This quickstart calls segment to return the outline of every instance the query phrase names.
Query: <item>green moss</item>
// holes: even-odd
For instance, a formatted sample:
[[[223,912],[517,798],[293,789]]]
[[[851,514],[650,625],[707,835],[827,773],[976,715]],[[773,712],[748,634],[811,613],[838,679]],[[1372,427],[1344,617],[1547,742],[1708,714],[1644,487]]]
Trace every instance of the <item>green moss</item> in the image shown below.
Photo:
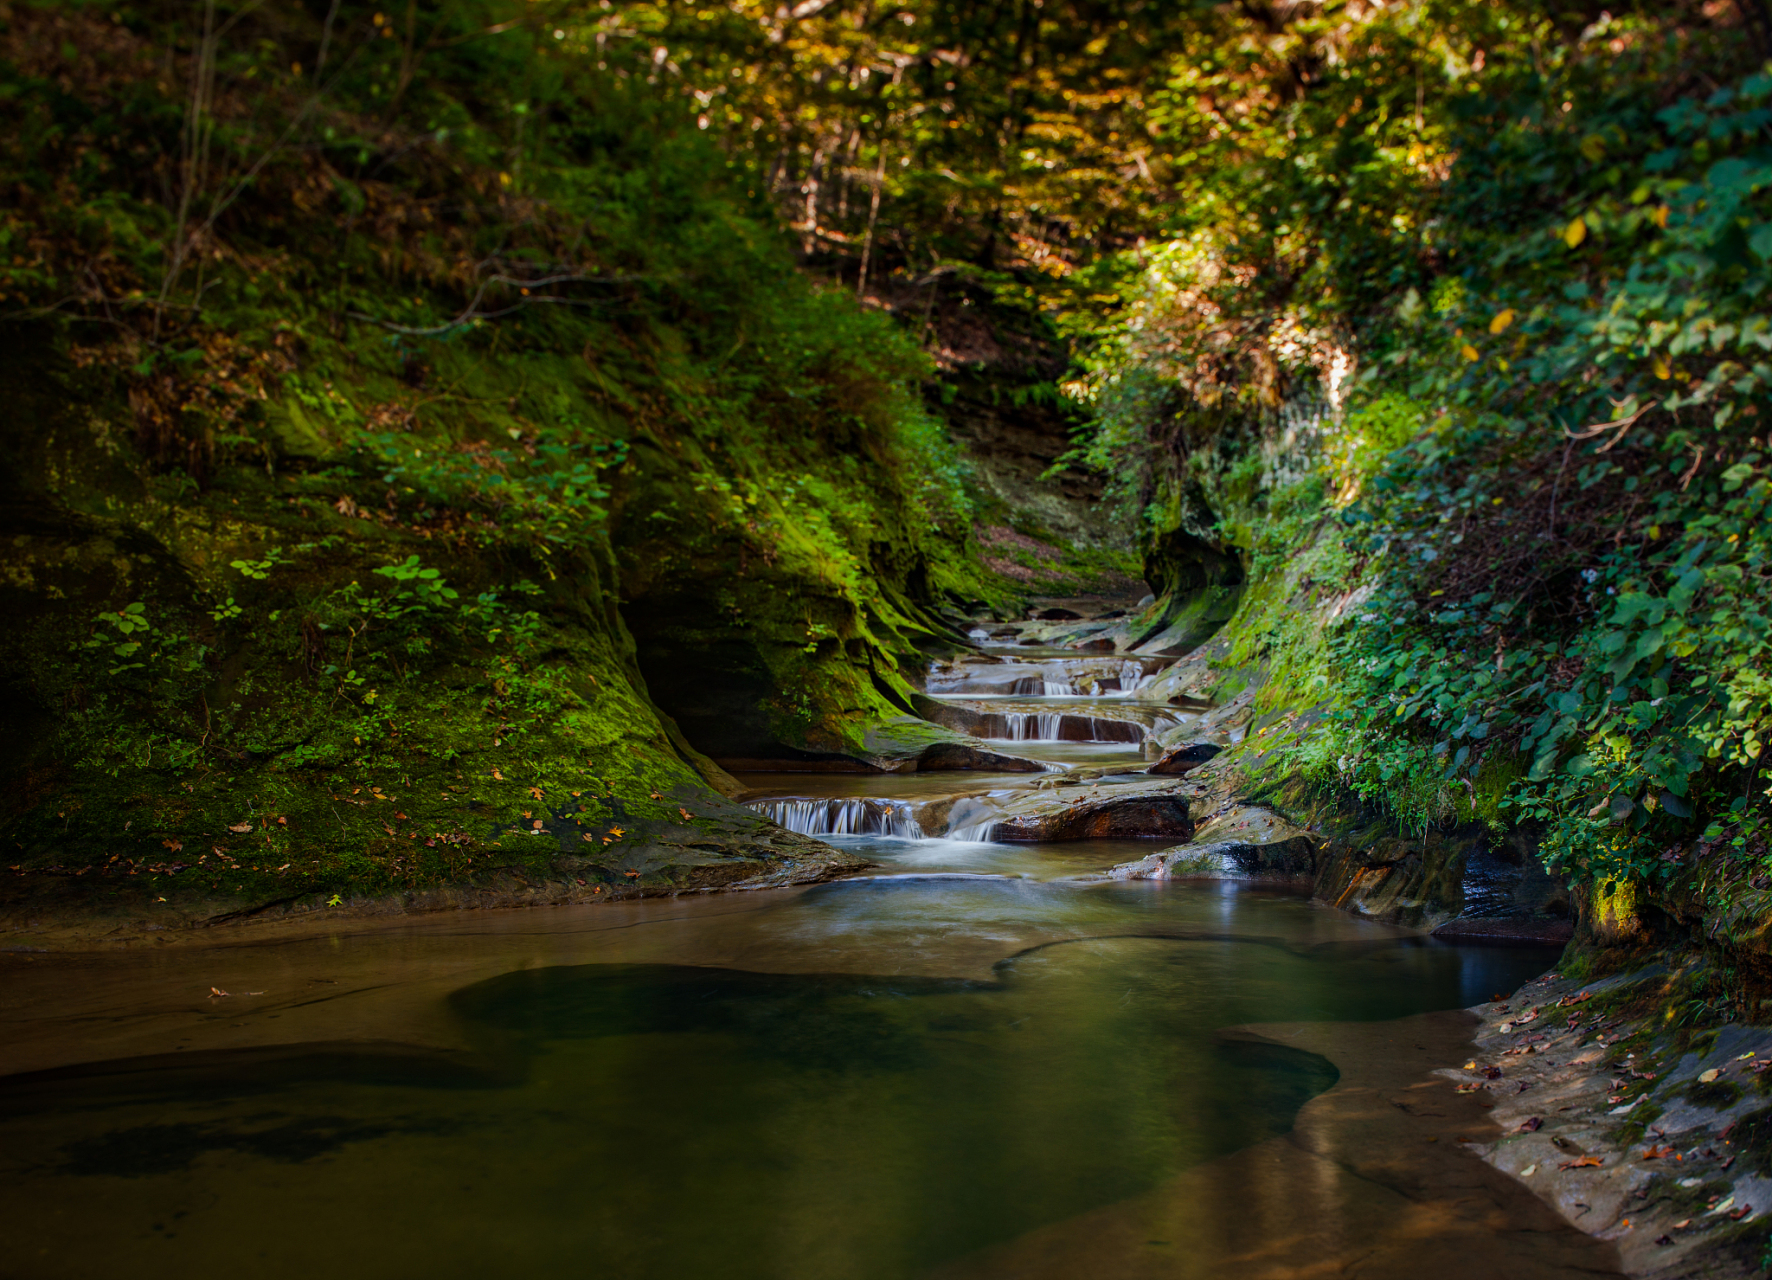
[[[1707,1083],[1693,1082],[1685,1091],[1685,1098],[1695,1105],[1719,1110],[1730,1106],[1742,1096],[1742,1090],[1734,1083],[1720,1079]]]

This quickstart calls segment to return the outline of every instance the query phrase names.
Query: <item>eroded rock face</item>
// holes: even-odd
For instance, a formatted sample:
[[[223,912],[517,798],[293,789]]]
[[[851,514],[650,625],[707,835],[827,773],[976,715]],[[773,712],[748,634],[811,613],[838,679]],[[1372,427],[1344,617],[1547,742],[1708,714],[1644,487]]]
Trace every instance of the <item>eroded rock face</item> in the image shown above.
[[[1114,879],[1260,879],[1311,883],[1318,867],[1319,841],[1308,832],[1291,824],[1272,811],[1253,806],[1236,806],[1215,815],[1196,830],[1192,841],[1113,868],[1108,874]]]
[[[1019,815],[994,827],[992,834],[994,840],[1036,842],[1099,838],[1165,838],[1190,835],[1192,828],[1185,799],[1178,797],[1115,797],[1083,803],[1058,812]]]
[[[1050,780],[1042,779],[1035,789],[985,793],[954,804],[945,816],[945,835],[1001,841],[1047,842],[1090,838],[1183,839],[1193,833],[1189,793],[1171,779],[1144,781],[1141,775],[1119,775],[1127,780],[1118,782],[1099,776],[1092,780],[1061,774]],[[933,816],[919,812],[919,820],[928,831]]]
[[[1168,748],[1157,761],[1149,767],[1148,772],[1154,774],[1181,776],[1193,771],[1218,754],[1223,748],[1210,742],[1199,741]]]
[[[1391,835],[1358,844],[1337,840],[1329,843],[1319,869],[1313,896],[1340,909],[1414,927],[1431,929],[1457,916],[1462,909],[1464,860],[1471,841],[1431,830],[1419,841]]]

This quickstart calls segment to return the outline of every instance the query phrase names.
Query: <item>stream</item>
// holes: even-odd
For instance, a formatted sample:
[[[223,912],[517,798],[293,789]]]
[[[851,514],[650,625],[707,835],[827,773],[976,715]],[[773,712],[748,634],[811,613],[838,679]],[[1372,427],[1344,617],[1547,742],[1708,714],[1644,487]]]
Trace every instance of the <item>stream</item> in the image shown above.
[[[1555,950],[1454,946],[1314,905],[1300,895],[1236,882],[1125,882],[1090,877],[1163,846],[1152,841],[991,842],[988,820],[929,838],[910,815],[917,804],[1026,788],[1039,774],[748,775],[754,803],[787,824],[862,852],[878,865],[860,878],[789,890],[370,922],[202,949],[0,957],[0,1256],[5,1277],[472,1277],[534,1275],[882,1280],[929,1275],[1261,1276],[1354,1275],[1591,1275],[1608,1269],[1583,1236],[1534,1216],[1535,1198],[1455,1149],[1455,1136],[1397,1138],[1408,1160],[1375,1147],[1407,1105],[1348,1111],[1360,1088],[1420,1088],[1421,1072],[1461,1052],[1468,1023],[1452,1011],[1511,989],[1553,963]],[[1142,768],[1141,731],[1113,741],[1059,741],[1060,716],[1152,723],[1119,689],[1079,694],[1057,658],[1041,689],[933,691],[1022,715],[999,749],[1052,764]]]

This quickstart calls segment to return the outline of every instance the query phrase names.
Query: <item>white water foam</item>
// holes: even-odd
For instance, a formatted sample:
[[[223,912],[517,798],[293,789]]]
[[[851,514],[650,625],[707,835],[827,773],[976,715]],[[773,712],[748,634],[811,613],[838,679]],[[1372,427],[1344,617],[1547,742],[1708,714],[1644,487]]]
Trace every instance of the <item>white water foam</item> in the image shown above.
[[[791,831],[805,835],[873,834],[921,840],[924,835],[905,802],[874,799],[776,799],[749,802],[746,806]]]

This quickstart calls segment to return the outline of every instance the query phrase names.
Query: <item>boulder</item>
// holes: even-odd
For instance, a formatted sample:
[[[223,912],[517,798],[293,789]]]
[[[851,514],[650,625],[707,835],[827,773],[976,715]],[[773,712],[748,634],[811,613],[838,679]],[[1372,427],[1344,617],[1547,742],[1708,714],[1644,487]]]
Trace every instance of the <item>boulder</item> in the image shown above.
[[[1146,779],[1143,775],[1112,775],[1092,768],[1093,782],[1081,777],[1081,770],[1038,780],[1034,789],[992,792],[978,798],[963,817],[954,814],[949,825],[977,827],[995,841],[1039,842],[1094,838],[1185,839],[1193,833],[1188,795],[1171,780]]]
[[[1169,748],[1147,771],[1153,774],[1177,776],[1186,774],[1201,766],[1218,754],[1222,748],[1210,742],[1195,742]]]
[[[1192,842],[1160,851],[1137,861],[1116,866],[1108,874],[1115,879],[1251,879],[1311,882],[1317,869],[1319,843],[1310,833],[1291,824],[1272,811],[1254,806],[1238,805],[1213,817],[1199,828]]]

